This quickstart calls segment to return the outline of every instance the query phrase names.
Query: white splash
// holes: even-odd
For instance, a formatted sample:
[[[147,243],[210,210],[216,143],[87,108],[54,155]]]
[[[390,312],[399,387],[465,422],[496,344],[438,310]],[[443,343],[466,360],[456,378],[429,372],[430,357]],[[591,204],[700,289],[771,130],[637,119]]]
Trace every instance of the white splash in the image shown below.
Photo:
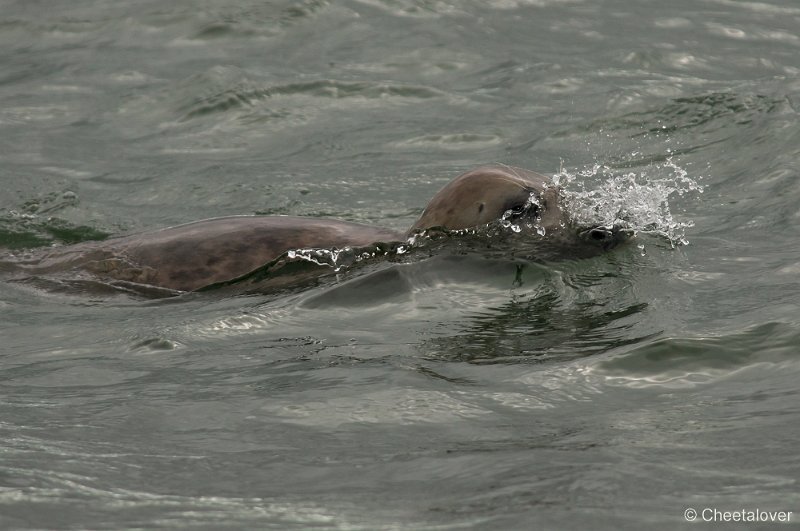
[[[578,226],[602,226],[629,229],[637,233],[655,234],[667,238],[672,246],[688,244],[684,230],[693,226],[692,220],[679,221],[674,218],[670,209],[669,198],[674,195],[682,196],[690,192],[702,193],[703,188],[669,157],[663,163],[652,165],[638,172],[615,174],[614,169],[604,164],[596,164],[590,168],[573,174],[563,169],[553,177],[554,182],[564,189],[564,199],[573,221]]]
[[[510,209],[505,211],[499,220],[500,226],[515,233],[520,233],[522,229],[516,220],[526,213],[532,208],[536,208],[539,212],[541,208],[541,204],[537,194],[532,191],[525,204],[519,209]],[[537,216],[534,220],[528,219],[524,222],[528,229],[535,229],[538,235],[543,237],[545,234],[545,229],[539,223],[541,218]]]

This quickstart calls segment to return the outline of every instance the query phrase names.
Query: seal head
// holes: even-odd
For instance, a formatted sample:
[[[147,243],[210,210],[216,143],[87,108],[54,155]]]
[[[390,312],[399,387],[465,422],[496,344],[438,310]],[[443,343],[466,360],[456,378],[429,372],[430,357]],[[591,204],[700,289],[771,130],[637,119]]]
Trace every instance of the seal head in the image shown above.
[[[628,238],[631,234],[618,227],[592,226],[575,228],[562,204],[562,192],[548,177],[526,169],[503,165],[493,165],[478,168],[456,177],[433,197],[420,217],[410,229],[409,234],[432,228],[443,228],[449,230],[458,230],[479,227],[503,219],[522,227],[526,225],[537,227],[537,234],[547,234],[541,243],[550,243],[552,248],[562,250],[564,254],[574,254],[578,256],[590,256],[610,249]]]
[[[558,223],[562,216],[558,200],[557,189],[547,177],[531,171],[514,167],[497,165],[481,167],[458,176],[435,195],[428,204],[420,218],[411,227],[410,232],[437,227],[453,230],[457,230],[478,227],[500,219],[510,210],[512,216],[525,214],[531,217],[540,218],[540,223],[546,228]]]

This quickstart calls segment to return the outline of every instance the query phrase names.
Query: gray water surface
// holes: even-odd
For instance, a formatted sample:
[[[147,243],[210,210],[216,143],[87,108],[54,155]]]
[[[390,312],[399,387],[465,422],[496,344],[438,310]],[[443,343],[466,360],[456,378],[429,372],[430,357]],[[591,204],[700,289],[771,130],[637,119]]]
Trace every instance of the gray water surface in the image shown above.
[[[791,0],[592,1],[512,0],[441,2],[390,0],[278,2],[3,1],[0,38],[0,246],[15,252],[232,214],[284,214],[333,217],[405,230],[438,188],[463,170],[496,161],[563,176],[578,198],[628,174],[640,186],[621,203],[628,206],[680,170],[701,187],[676,186],[667,208],[689,245],[673,245],[661,235],[641,233],[635,242],[593,259],[523,264],[502,256],[444,253],[428,259],[375,262],[297,289],[257,295],[193,294],[165,300],[41,289],[18,282],[0,282],[0,527],[7,529],[675,529],[683,526],[747,528],[747,523],[687,523],[684,511],[785,511],[799,522],[800,350],[800,121],[800,5]]]

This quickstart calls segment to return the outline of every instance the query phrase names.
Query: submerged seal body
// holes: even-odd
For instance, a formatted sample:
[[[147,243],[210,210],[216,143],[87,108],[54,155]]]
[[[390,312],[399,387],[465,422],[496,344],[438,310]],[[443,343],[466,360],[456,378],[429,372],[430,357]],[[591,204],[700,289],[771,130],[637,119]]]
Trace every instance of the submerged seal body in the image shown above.
[[[12,265],[18,273],[38,275],[75,270],[100,278],[180,291],[193,291],[209,285],[237,279],[295,249],[327,249],[368,246],[374,243],[402,242],[410,235],[433,227],[452,231],[479,227],[500,219],[530,227],[549,235],[552,242],[566,248],[573,246],[587,254],[595,254],[615,244],[620,238],[612,230],[600,227],[577,230],[571,227],[559,201],[559,191],[547,177],[521,168],[498,165],[478,168],[455,178],[432,198],[421,216],[406,234],[362,224],[329,219],[282,216],[236,216],[210,219],[98,242],[87,242],[37,253]]]

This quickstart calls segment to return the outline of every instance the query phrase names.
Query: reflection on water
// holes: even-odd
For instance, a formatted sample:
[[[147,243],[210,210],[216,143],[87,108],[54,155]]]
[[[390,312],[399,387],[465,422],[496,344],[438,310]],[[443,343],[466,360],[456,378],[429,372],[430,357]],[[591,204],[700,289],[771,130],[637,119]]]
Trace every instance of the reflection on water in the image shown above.
[[[573,263],[569,269],[560,271],[545,266],[523,265],[534,270],[533,274],[523,274],[521,286],[508,285],[509,298],[497,305],[485,304],[465,311],[449,335],[429,338],[418,348],[424,358],[479,363],[535,363],[569,360],[603,352],[631,343],[637,343],[658,333],[652,331],[640,336],[634,330],[638,314],[647,310],[648,302],[639,300],[631,292],[632,279],[624,277],[624,270],[614,270],[613,262],[600,258]],[[497,269],[490,264],[486,264],[487,272]]]
[[[441,254],[429,259],[401,264],[384,263],[322,282],[311,291],[299,287],[295,289],[296,305],[280,307],[280,299],[261,306],[259,310],[211,324],[206,333],[270,334],[272,330],[289,330],[336,318],[340,330],[362,336],[367,329],[389,333],[384,327],[417,326],[423,339],[416,347],[416,356],[429,361],[466,361],[472,363],[535,363],[571,360],[641,342],[658,335],[658,330],[636,331],[640,316],[648,310],[648,302],[638,297],[633,287],[637,281],[635,269],[628,261],[639,259],[633,249],[621,250],[593,259],[550,264],[492,259],[476,254]],[[330,332],[317,329],[318,342],[336,341]],[[369,323],[362,321],[367,313],[370,317]]]

